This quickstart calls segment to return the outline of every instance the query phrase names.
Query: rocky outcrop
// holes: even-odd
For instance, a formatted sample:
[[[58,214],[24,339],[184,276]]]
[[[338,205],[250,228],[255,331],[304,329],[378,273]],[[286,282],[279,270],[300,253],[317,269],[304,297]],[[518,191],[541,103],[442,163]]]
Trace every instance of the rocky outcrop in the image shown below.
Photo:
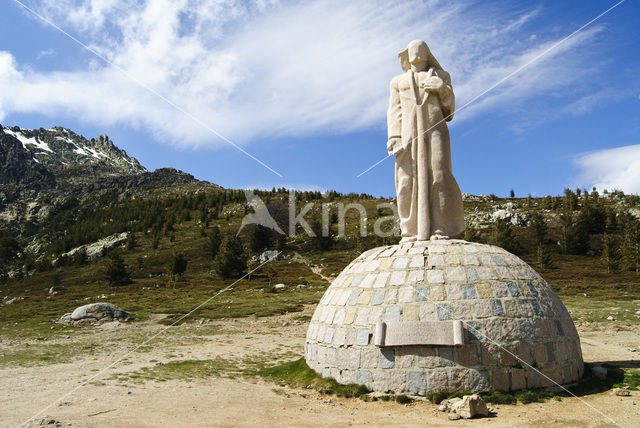
[[[124,245],[129,235],[129,232],[122,232],[99,240],[93,243],[80,246],[73,249],[68,252],[63,254],[63,256],[73,258],[78,253],[82,251],[86,251],[87,259],[89,261],[95,260],[101,256],[107,251],[120,246]]]

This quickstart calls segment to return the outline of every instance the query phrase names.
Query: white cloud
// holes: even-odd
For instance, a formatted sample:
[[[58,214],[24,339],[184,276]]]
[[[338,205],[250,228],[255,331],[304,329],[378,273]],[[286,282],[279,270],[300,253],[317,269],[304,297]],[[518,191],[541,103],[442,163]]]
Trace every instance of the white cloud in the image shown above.
[[[590,152],[579,155],[575,158],[575,162],[580,170],[580,174],[575,180],[578,185],[589,188],[593,186],[601,190],[605,189],[612,190],[616,189],[624,191],[626,193],[640,193],[640,144]]]
[[[441,63],[452,75],[459,106],[546,49],[563,36],[531,39],[519,33],[542,13],[539,8],[519,13],[473,8],[462,2],[408,0],[396,3],[368,0],[287,3],[189,0],[151,0],[133,4],[123,0],[47,0],[32,6],[76,35],[134,79],[174,102],[219,132],[242,144],[262,137],[302,135],[316,133],[338,133],[384,125],[389,78],[401,71],[395,54],[414,38],[425,38]],[[143,128],[161,140],[180,145],[225,145],[221,140],[110,65],[94,61],[71,72],[35,71],[17,64],[6,51],[0,55],[0,112],[35,112],[53,115],[68,114],[105,126],[119,124]],[[590,40],[598,30],[583,32],[554,53],[553,61],[545,59],[484,97],[457,118],[456,122],[488,110],[507,111],[510,104],[518,105],[573,84],[590,69],[585,64],[585,54],[571,49]]]

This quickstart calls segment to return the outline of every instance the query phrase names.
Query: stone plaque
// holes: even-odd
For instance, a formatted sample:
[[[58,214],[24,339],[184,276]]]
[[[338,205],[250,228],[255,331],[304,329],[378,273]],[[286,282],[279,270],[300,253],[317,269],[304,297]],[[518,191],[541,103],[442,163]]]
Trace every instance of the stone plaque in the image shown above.
[[[374,344],[381,347],[394,346],[425,345],[460,345],[464,344],[464,335],[462,321],[456,321],[394,322],[380,322],[376,324],[376,328],[374,336]]]

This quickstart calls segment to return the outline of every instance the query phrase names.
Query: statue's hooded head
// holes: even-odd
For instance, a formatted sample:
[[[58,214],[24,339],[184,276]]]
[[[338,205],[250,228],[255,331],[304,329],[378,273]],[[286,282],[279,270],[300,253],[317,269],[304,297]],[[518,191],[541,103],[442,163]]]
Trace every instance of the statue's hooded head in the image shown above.
[[[410,42],[406,49],[402,51],[398,54],[401,64],[402,69],[406,72],[410,69],[412,64],[417,65],[425,64],[422,67],[425,71],[432,67],[438,69],[442,69],[442,68],[433,55],[425,42],[421,40],[415,40]]]

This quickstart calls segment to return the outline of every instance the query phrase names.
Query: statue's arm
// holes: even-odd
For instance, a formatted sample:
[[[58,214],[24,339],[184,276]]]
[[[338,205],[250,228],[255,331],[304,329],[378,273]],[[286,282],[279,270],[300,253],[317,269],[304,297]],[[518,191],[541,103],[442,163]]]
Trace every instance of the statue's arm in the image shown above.
[[[397,79],[395,78],[391,80],[390,89],[389,107],[387,113],[388,137],[387,147],[389,155],[397,155],[402,149],[402,142],[401,138],[402,126],[402,120],[400,99]]]
[[[455,96],[452,87],[450,75],[446,71],[438,70],[437,75],[443,80],[443,84],[439,90],[438,89],[438,94],[443,111],[443,115],[446,121],[452,120],[455,109]]]

